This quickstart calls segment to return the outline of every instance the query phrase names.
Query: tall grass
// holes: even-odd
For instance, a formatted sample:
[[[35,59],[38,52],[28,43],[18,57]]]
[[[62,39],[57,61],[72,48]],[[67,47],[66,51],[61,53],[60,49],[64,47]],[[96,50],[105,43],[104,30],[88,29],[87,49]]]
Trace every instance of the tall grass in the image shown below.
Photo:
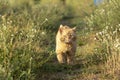
[[[120,34],[119,36],[120,32],[120,21],[119,23],[120,19],[119,15],[120,13],[120,2],[119,4],[118,0],[110,0],[109,2],[104,4],[100,6],[98,6],[98,8],[90,18],[87,18],[87,22],[89,27],[91,27],[88,29],[92,28],[92,30],[99,31],[101,32],[96,33],[96,39],[101,42],[101,47],[98,48],[103,48],[104,46],[104,50],[100,51],[103,53],[105,53],[105,55],[103,57],[105,56],[106,58],[104,66],[105,71],[105,75],[109,75],[109,77],[113,76],[111,77],[116,80],[116,79],[120,79],[119,78],[118,74],[119,76],[120,66],[120,58],[119,60],[120,54]]]
[[[58,22],[62,17],[63,10],[59,7],[60,5],[58,4],[50,6],[49,4],[43,5],[36,4],[32,3],[28,3],[20,0],[19,5],[17,3],[11,2],[7,2],[7,0],[6,1],[2,1],[0,4],[4,4],[4,8],[3,10],[3,5],[0,5],[1,11],[4,12],[0,14],[1,15],[0,18],[0,79],[3,80],[18,80],[22,79],[27,80],[34,80],[35,76],[36,72],[35,74],[36,69],[40,67],[45,63],[53,56],[54,52],[54,46],[55,42],[53,38],[55,33],[51,31],[56,30],[59,23]],[[7,11],[4,10],[8,9],[7,10]],[[28,4],[33,4],[31,5]]]
[[[86,78],[89,75],[89,77],[94,76],[94,71],[91,70],[89,71],[85,69],[85,71],[80,66],[90,67],[93,65],[99,65],[99,62],[102,62],[102,66],[105,70],[103,72],[105,76],[115,79],[119,79],[120,63],[120,58],[119,60],[120,54],[120,20],[120,5],[119,0],[109,0],[109,2],[98,6],[94,13],[90,16],[85,18],[85,21],[83,22],[82,18],[90,13],[92,13],[93,8],[92,4],[92,0],[82,0],[84,1],[78,0],[74,1],[70,0],[67,0],[66,4],[68,4],[65,6],[57,0],[18,0],[17,2],[14,0],[0,0],[0,80],[34,80],[38,77],[43,77],[39,79],[44,79],[44,76],[48,78],[48,76],[43,73],[39,72],[43,70],[39,70],[41,69],[45,69],[48,74],[59,71],[65,71],[64,67],[60,68],[58,68],[62,66],[57,66],[55,70],[53,66],[48,64],[44,65],[46,63],[54,57],[55,41],[55,34],[58,28],[61,21],[62,20],[69,20],[67,24],[71,24],[78,25],[78,29],[78,34],[80,37],[78,37],[78,42],[81,47],[85,45],[89,48],[87,49],[86,48],[79,47],[78,54],[82,52],[85,53],[92,53],[92,55],[85,54],[85,58],[84,56],[78,57],[81,61],[81,63],[77,65],[81,70],[79,72],[77,68],[78,73],[76,74],[80,74],[82,70],[83,71],[83,77],[84,77],[84,72],[88,73],[88,74],[85,75]],[[96,40],[101,44],[96,47],[96,44],[93,39],[90,39],[95,35],[86,34],[86,35],[90,36],[86,39],[83,39],[83,43],[79,42],[81,37],[82,33],[84,36],[85,35],[85,31],[91,30],[97,32],[96,35]],[[83,32],[79,32],[82,28],[87,29]],[[91,41],[95,44],[87,44],[87,42],[91,42]],[[75,20],[71,20],[67,17],[71,16],[70,17]],[[57,79],[61,77],[56,78],[55,74],[53,78]],[[98,72],[99,74],[99,71],[95,70],[96,74]],[[97,48],[94,50],[90,47]],[[70,69],[70,73],[72,73],[72,70]],[[93,74],[89,74],[89,73],[90,72]],[[83,51],[83,49],[87,50]],[[77,18],[80,17],[79,19]],[[86,27],[85,25],[86,22]],[[71,77],[73,76],[68,76]]]

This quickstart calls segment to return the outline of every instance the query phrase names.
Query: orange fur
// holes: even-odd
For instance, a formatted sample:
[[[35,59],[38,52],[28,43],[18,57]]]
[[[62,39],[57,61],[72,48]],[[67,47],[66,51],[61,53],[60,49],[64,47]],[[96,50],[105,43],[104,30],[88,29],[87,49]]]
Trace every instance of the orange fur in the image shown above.
[[[67,26],[60,25],[60,27],[57,33],[56,38],[56,50],[57,58],[60,64],[61,63],[66,63],[67,61],[68,64],[72,64],[73,63],[76,50],[76,28],[71,28]]]

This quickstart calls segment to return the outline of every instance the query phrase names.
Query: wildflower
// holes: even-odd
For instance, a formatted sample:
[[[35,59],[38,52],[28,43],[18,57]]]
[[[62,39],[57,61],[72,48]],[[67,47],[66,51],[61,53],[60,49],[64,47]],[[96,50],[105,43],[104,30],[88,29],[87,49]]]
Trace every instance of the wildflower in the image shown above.
[[[100,34],[96,33],[96,37],[97,36]]]
[[[99,49],[95,48],[95,52],[96,51]]]
[[[7,25],[8,24],[11,22],[7,21]]]
[[[12,37],[15,35],[11,34],[11,38]]]
[[[3,21],[5,21],[5,19],[6,15],[2,15],[4,16],[1,16]]]
[[[95,36],[94,40],[96,41],[97,39]]]
[[[32,29],[32,32],[37,32],[36,29]]]
[[[33,59],[31,56],[30,61]]]
[[[115,46],[117,49],[120,45],[120,44],[115,44]]]
[[[106,28],[107,30],[109,26],[106,26]]]
[[[20,32],[20,36],[21,35],[24,33]]]
[[[114,34],[118,31],[114,30],[116,31],[113,31],[113,35]]]
[[[12,20],[10,20],[10,23],[12,23]]]
[[[113,29],[113,26],[111,26],[111,29]]]
[[[120,26],[120,24],[117,25]]]
[[[99,32],[100,35],[102,35],[102,32]]]
[[[45,21],[48,21],[47,17],[46,19],[45,17]]]
[[[40,33],[43,35],[45,35],[45,32]]]

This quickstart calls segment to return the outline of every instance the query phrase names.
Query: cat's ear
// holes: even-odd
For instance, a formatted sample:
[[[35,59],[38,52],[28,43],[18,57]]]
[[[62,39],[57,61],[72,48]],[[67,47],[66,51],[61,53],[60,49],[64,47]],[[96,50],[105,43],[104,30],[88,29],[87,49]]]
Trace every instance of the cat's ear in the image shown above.
[[[64,25],[63,27],[62,23],[59,28],[60,35],[61,33],[62,35],[63,29]]]
[[[61,28],[64,26],[61,24],[60,27]]]
[[[76,31],[76,27],[75,27],[71,29],[74,31]]]

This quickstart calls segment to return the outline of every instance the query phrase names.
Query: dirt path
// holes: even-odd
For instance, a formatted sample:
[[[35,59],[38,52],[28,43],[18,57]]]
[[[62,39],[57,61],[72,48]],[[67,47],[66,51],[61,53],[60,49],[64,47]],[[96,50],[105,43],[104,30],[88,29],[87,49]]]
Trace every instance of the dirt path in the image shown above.
[[[49,62],[44,65],[43,66],[40,70],[39,72],[39,76],[37,76],[37,79],[44,80],[99,80],[101,72],[101,68],[102,69],[100,65],[98,63],[97,65],[91,62],[94,62],[94,55],[95,57],[94,52],[95,48],[98,46],[96,41],[94,39],[95,35],[92,33],[85,36],[81,36],[85,38],[80,39],[81,38],[77,38],[80,40],[77,41],[81,41],[83,39],[83,41],[87,42],[84,45],[80,46],[78,44],[78,47],[76,55],[76,61],[75,65],[69,66],[71,65],[61,65],[56,62],[57,60],[55,57],[54,60],[51,62]]]

